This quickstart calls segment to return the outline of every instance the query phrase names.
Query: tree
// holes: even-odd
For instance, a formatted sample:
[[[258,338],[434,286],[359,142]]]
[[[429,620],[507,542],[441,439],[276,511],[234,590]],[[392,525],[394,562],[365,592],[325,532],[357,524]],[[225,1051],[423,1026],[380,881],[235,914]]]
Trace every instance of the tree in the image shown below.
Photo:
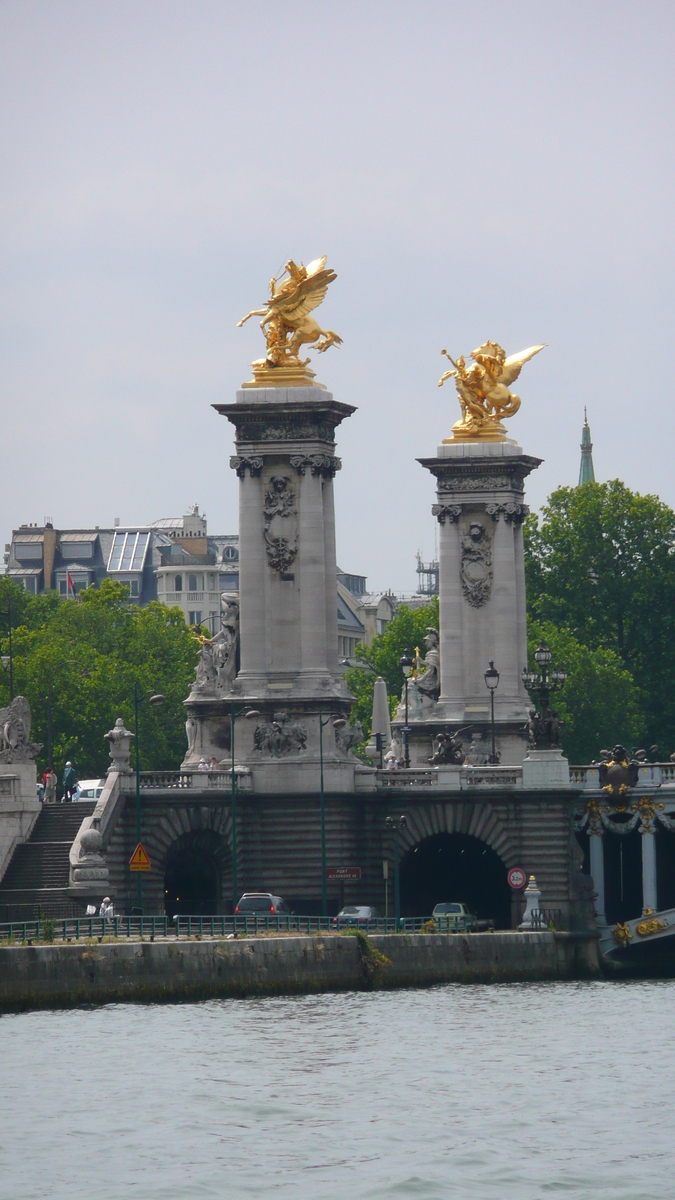
[[[603,484],[589,483],[577,488],[562,488],[553,492],[543,510],[541,522],[535,517],[529,517],[526,528],[527,593],[530,617],[570,632],[589,651],[613,651],[633,678],[639,690],[647,741],[659,744],[663,755],[675,745],[675,558],[675,513],[655,496],[640,496],[616,480]],[[605,695],[604,700],[611,709],[611,696]]]
[[[376,636],[369,647],[358,645],[356,649],[357,663],[362,664],[345,672],[345,681],[356,698],[351,713],[352,722],[360,720],[367,738],[370,737],[372,714],[374,682],[379,674],[386,682],[391,715],[395,713],[403,686],[404,675],[398,663],[406,648],[413,655],[416,647],[420,649],[420,655],[424,655],[424,638],[428,627],[439,628],[439,613],[438,598],[434,597],[428,605],[414,609],[402,604],[396,616],[387,626],[383,633]],[[367,671],[364,666],[372,668]]]
[[[47,756],[47,706],[51,691],[54,765],[58,767],[71,758],[81,778],[100,776],[109,764],[108,747],[104,736],[119,715],[133,732],[135,682],[141,695],[155,690],[164,693],[166,703],[157,710],[143,703],[138,711],[142,769],[179,767],[185,751],[184,702],[194,677],[198,646],[179,609],[154,602],[143,608],[129,603],[127,586],[106,578],[98,589],[91,587],[72,600],[62,600],[52,594],[26,598],[13,638],[15,694],[26,695],[33,713],[32,740],[45,743],[37,764],[43,769]],[[6,671],[0,677],[0,705],[9,703],[9,684]],[[3,653],[7,653],[7,638],[3,639]]]
[[[530,622],[528,626],[528,648],[530,665],[535,668],[534,651],[542,638],[552,651],[552,668],[566,670],[568,678],[562,690],[552,697],[551,704],[559,713],[562,724],[561,740],[564,753],[572,763],[588,763],[599,758],[600,750],[620,742],[630,749],[639,746],[646,730],[638,687],[615,650],[601,648],[591,650],[580,643],[569,630],[559,629],[551,623]]]

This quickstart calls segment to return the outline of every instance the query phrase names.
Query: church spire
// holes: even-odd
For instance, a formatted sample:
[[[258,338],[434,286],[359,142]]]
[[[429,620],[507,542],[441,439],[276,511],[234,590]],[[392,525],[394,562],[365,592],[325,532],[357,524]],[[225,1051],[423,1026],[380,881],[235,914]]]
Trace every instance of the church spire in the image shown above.
[[[578,486],[590,482],[595,482],[595,477],[592,453],[593,446],[592,445],[590,428],[588,424],[586,406],[584,412],[584,424],[582,429],[581,456]]]

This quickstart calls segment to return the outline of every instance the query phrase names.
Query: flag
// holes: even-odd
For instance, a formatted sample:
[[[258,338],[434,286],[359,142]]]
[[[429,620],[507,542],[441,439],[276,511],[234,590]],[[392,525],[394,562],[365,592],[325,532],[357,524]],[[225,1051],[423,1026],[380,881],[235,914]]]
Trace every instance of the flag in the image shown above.
[[[68,594],[72,594],[74,597],[74,590],[73,583],[69,570],[67,573],[67,590]]]

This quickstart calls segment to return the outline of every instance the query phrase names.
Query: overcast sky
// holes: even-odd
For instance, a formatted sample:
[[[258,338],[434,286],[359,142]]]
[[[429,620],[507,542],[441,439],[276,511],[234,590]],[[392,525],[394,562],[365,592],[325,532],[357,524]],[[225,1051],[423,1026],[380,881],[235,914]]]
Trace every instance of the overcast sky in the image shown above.
[[[541,341],[548,346],[520,375],[521,411],[508,426],[525,450],[546,460],[529,482],[528,501],[538,508],[556,485],[577,483],[583,405],[588,405],[598,479],[618,478],[675,506],[673,346],[673,150],[675,6],[671,3],[588,0],[341,3],[204,0],[7,0],[0,4],[1,538],[8,542],[12,527],[50,517],[57,527],[144,523],[200,503],[213,533],[237,531],[237,482],[229,468],[233,428],[209,406],[231,400],[265,346],[256,320],[237,330],[236,320],[265,301],[269,279],[289,256],[306,263],[325,252],[337,276],[318,315],[345,343],[312,360],[320,381],[359,410],[338,431],[343,468],[336,482],[338,559],[344,570],[366,574],[371,588],[415,589],[415,551],[434,555],[433,480],[414,460],[432,454],[460,414],[453,385],[438,389],[442,346],[456,356],[490,337],[512,352]]]

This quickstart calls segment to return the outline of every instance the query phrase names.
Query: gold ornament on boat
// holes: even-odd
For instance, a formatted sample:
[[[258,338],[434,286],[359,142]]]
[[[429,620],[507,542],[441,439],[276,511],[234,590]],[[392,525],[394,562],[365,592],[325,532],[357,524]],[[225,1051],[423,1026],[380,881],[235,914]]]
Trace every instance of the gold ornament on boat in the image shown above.
[[[298,354],[302,345],[313,345],[320,354],[333,345],[341,345],[342,339],[333,331],[322,328],[309,314],[323,302],[330,283],[338,277],[334,271],[326,267],[326,256],[314,260],[306,267],[289,259],[285,267],[286,278],[275,277],[270,283],[270,297],[265,307],[250,312],[237,323],[239,328],[254,315],[262,317],[260,325],[266,339],[266,358],[253,362],[254,380],[242,386],[247,387],[294,386],[314,386],[314,372],[308,369],[309,359],[301,359]]]
[[[453,426],[453,438],[443,440],[449,442],[460,440],[481,440],[506,441],[506,431],[500,420],[515,415],[521,404],[520,397],[509,391],[509,387],[518,377],[523,365],[543,349],[545,345],[536,345],[508,357],[500,344],[488,341],[472,352],[473,365],[468,366],[463,355],[454,361],[445,349],[440,352],[452,363],[453,369],[444,373],[439,381],[441,387],[448,378],[454,377],[463,418]]]

